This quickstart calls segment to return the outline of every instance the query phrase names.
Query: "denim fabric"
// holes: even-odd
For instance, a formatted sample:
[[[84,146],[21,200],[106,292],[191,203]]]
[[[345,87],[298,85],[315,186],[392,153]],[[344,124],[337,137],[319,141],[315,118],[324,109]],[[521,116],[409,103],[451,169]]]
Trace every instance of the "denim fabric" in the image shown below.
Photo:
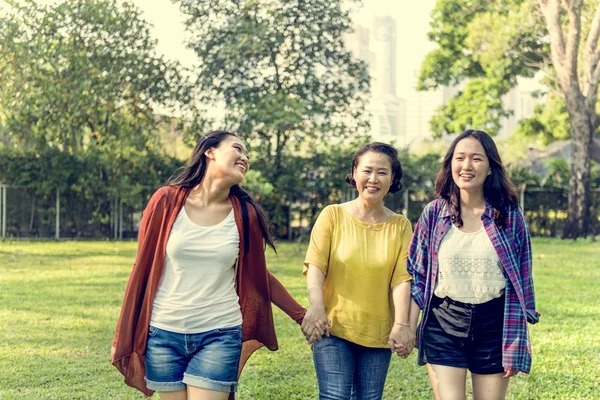
[[[184,334],[176,333],[150,326],[145,357],[146,377],[146,384],[149,389],[157,391],[175,391],[184,389],[189,385],[222,392],[235,392],[237,388],[238,371],[242,339],[241,326],[213,330],[196,334]]]
[[[313,344],[313,358],[318,381],[320,400],[378,400],[382,398],[385,382],[391,358],[391,351],[387,349],[365,347],[334,336],[323,337],[321,341]]]

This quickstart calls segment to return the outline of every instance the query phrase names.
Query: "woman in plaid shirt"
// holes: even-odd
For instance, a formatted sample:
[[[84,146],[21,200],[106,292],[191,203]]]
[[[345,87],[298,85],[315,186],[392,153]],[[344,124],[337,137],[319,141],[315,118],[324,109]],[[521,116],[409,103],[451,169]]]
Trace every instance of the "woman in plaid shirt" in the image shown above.
[[[411,289],[413,301],[410,314],[411,329],[416,329],[419,312],[423,312],[418,331],[418,363],[427,366],[434,393],[436,399],[466,399],[466,371],[471,370],[474,399],[504,399],[510,377],[520,372],[529,373],[531,366],[531,347],[527,323],[537,323],[540,315],[535,310],[535,299],[532,279],[530,238],[522,212],[518,207],[517,195],[506,173],[494,142],[489,135],[481,131],[467,130],[454,140],[446,154],[436,180],[436,191],[439,198],[427,205],[416,226],[409,250],[407,268],[413,279]]]

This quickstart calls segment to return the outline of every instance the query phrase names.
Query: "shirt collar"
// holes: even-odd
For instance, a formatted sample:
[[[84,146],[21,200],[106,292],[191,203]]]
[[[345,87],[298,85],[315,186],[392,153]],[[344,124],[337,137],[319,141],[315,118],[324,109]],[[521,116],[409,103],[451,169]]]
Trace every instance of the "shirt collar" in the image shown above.
[[[485,206],[483,214],[484,215],[490,219],[494,219],[495,210],[493,206],[486,200]],[[452,217],[453,215],[446,201],[444,201],[442,210],[440,212],[440,216],[441,218]]]

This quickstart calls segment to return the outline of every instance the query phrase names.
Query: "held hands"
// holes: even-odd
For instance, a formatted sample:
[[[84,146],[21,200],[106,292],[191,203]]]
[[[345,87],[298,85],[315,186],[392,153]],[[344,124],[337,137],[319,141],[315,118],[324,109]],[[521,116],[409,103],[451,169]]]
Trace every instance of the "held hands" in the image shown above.
[[[308,342],[308,344],[312,344],[316,341],[320,341],[324,335],[329,337],[329,331],[331,324],[328,320],[324,308],[325,307],[311,306],[307,311],[302,322],[301,327],[302,331]]]
[[[406,358],[411,353],[415,346],[415,341],[416,337],[414,333],[410,327],[404,325],[394,324],[390,333],[389,338],[388,344],[391,351],[396,353],[399,357]]]

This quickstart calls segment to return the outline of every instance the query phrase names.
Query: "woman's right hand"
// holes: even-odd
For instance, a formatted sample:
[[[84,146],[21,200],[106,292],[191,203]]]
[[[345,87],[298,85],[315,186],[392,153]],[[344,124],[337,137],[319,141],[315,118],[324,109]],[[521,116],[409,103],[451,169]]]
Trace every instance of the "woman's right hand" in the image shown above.
[[[310,306],[305,315],[301,325],[301,329],[309,344],[322,340],[322,335],[329,336],[330,323],[327,319],[327,315],[323,306]]]

